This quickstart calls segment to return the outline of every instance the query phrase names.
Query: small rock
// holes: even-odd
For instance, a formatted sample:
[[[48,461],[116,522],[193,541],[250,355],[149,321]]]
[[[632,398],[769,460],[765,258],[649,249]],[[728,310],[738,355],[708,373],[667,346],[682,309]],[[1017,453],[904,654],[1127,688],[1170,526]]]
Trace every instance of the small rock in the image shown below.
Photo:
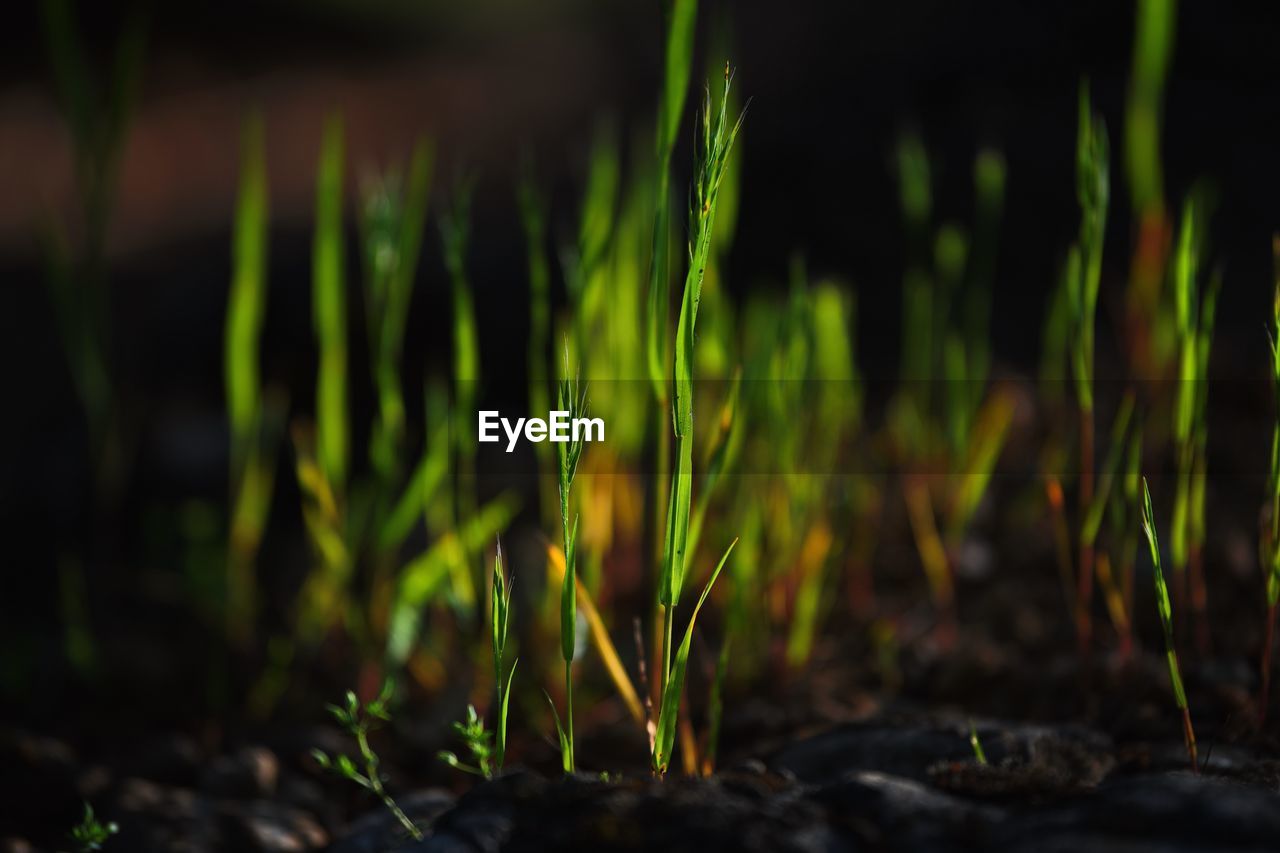
[[[280,772],[279,762],[273,752],[263,747],[247,747],[228,755],[220,756],[213,761],[205,773],[203,788],[211,794],[226,797],[253,799],[270,797],[275,794]]]
[[[164,784],[195,788],[199,781],[203,757],[200,749],[192,739],[180,734],[149,738],[119,763],[121,774]]]
[[[1274,849],[1276,838],[1280,838],[1280,795],[1264,789],[1208,777],[1183,773],[1129,778],[1106,783],[1091,794],[1068,803],[1024,815],[1002,827],[992,839],[994,848],[1009,850],[1096,850],[1185,851],[1211,849]]]
[[[1002,818],[1005,812],[994,807],[977,804],[933,789],[917,781],[874,771],[854,771],[836,783],[822,788],[810,797],[825,807],[833,822],[842,825],[871,844],[891,841],[894,848],[909,849],[932,846],[941,840],[957,847],[979,839],[986,827]]]
[[[311,816],[300,810],[263,800],[257,800],[249,803],[233,803],[223,804],[220,815],[222,829],[230,849],[249,851],[256,853],[300,853],[321,848],[328,842],[328,835]]]

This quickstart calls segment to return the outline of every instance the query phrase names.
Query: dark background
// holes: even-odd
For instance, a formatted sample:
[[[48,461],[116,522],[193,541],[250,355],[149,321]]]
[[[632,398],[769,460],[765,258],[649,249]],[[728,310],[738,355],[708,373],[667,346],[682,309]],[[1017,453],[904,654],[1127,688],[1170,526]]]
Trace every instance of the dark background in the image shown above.
[[[200,497],[221,501],[227,475],[221,353],[240,120],[255,105],[266,115],[273,221],[264,375],[289,387],[295,411],[308,412],[315,377],[309,299],[311,184],[322,119],[334,107],[346,114],[350,171],[404,157],[418,132],[438,141],[437,194],[464,171],[480,175],[471,257],[486,375],[524,377],[527,260],[512,190],[518,152],[529,149],[553,191],[553,236],[568,240],[573,231],[587,145],[601,117],[611,116],[632,146],[648,145],[660,71],[661,35],[657,3],[586,2],[358,3],[197,3],[144,5],[149,39],[141,92],[109,241],[114,371],[140,436],[136,464],[95,577],[116,579],[145,542],[147,507]],[[859,358],[867,375],[892,378],[897,357],[903,246],[891,154],[900,131],[917,127],[933,158],[938,219],[970,220],[972,156],[981,144],[1003,149],[1009,175],[992,325],[997,359],[1012,370],[1034,371],[1044,303],[1078,223],[1073,177],[1077,86],[1086,75],[1112,135],[1113,187],[1101,308],[1102,370],[1129,265],[1132,225],[1123,179],[1122,115],[1133,39],[1133,6],[1127,2],[702,3],[699,54],[707,54],[707,32],[728,13],[739,91],[752,98],[744,133],[741,214],[728,277],[732,291],[783,287],[792,255],[802,252],[812,274],[849,280],[859,296]],[[8,630],[45,637],[32,648],[56,646],[54,554],[92,536],[90,483],[81,416],[61,352],[33,234],[41,217],[67,215],[71,172],[37,15],[30,8],[0,32],[0,335],[5,356],[0,494]],[[1167,200],[1174,211],[1192,181],[1207,176],[1221,193],[1211,245],[1226,271],[1214,372],[1225,379],[1262,376],[1271,293],[1271,233],[1280,221],[1280,65],[1274,56],[1280,11],[1265,4],[1180,3],[1163,133]],[[449,345],[449,295],[433,223],[426,241],[410,324],[406,382],[416,388],[429,359],[440,369]],[[109,53],[124,6],[80,3],[81,30],[95,51]],[[689,110],[676,160],[681,187],[691,162]],[[356,406],[371,402],[353,365]],[[294,512],[276,511],[273,524],[297,526]],[[351,275],[352,310],[359,312],[358,279]]]

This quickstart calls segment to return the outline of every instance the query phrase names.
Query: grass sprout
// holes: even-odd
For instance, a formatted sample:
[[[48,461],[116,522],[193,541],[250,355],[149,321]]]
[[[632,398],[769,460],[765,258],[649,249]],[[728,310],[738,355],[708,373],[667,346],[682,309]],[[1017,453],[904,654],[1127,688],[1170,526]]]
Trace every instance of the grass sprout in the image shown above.
[[[507,740],[507,723],[511,688],[518,659],[513,661],[509,671],[504,671],[504,660],[508,637],[512,584],[503,569],[501,543],[497,542],[491,588],[491,606],[490,610],[495,689],[495,699],[498,708],[496,723],[496,740],[493,756],[493,766],[500,771],[505,759]]]
[[[988,760],[983,747],[974,723],[971,721],[969,727],[969,742],[974,754],[975,759],[979,765],[988,766]]]
[[[1184,591],[1190,583],[1190,605],[1196,621],[1197,646],[1203,654],[1208,650],[1207,598],[1202,559],[1204,527],[1204,478],[1206,462],[1208,370],[1216,302],[1221,283],[1221,275],[1214,274],[1202,285],[1202,271],[1209,211],[1204,191],[1194,191],[1184,204],[1174,260],[1174,314],[1178,348],[1178,380],[1175,397],[1173,429],[1178,473],[1171,529],[1171,552],[1176,581],[1175,598],[1185,600]]]
[[[671,476],[662,572],[659,589],[659,602],[665,609],[665,631],[662,684],[670,675],[674,610],[680,598],[686,567],[692,496],[693,394],[694,339],[701,288],[710,251],[720,182],[725,172],[729,155],[741,125],[742,115],[731,125],[726,111],[732,75],[726,65],[723,90],[717,104],[713,104],[709,88],[704,100],[702,125],[689,216],[689,262],[677,327],[675,347],[672,418],[677,447],[677,463]]]
[[[1079,235],[1068,255],[1066,278],[1068,311],[1071,319],[1071,359],[1079,421],[1079,500],[1081,516],[1087,515],[1094,500],[1095,456],[1094,378],[1095,326],[1105,228],[1110,188],[1110,163],[1107,130],[1101,116],[1094,112],[1087,85],[1082,82],[1079,95],[1076,161],[1076,186],[1081,215]],[[1082,527],[1079,542],[1076,604],[1076,626],[1081,652],[1087,652],[1092,634],[1093,542],[1086,539]]]
[[[576,765],[574,750],[573,721],[573,685],[572,666],[576,650],[577,602],[576,556],[578,536],[578,518],[576,514],[571,528],[569,521],[570,493],[585,444],[585,436],[574,433],[571,440],[557,444],[559,499],[565,569],[561,590],[560,623],[561,653],[564,665],[566,696],[565,728],[561,729],[558,715],[556,722],[562,748],[562,764],[566,773],[573,773]],[[565,361],[565,375],[558,384],[557,403],[558,410],[568,412],[571,421],[587,416],[586,388],[578,379],[569,377],[568,352],[566,348]]]
[[[261,117],[253,116],[246,123],[242,139],[241,180],[234,222],[233,269],[224,333],[224,380],[231,437],[229,495],[230,532],[228,545],[225,607],[228,637],[243,649],[251,638],[256,607],[256,556],[265,531],[275,485],[276,453],[282,435],[286,404],[282,394],[265,392],[260,373],[260,347],[266,304],[269,211],[264,133]]]
[[[1179,666],[1174,635],[1172,607],[1163,571],[1160,551],[1149,488],[1144,477],[1143,482],[1143,508],[1142,527],[1148,542],[1152,559],[1157,608],[1161,619],[1170,678],[1176,704],[1181,713],[1185,746],[1193,772],[1199,773],[1195,736]]]

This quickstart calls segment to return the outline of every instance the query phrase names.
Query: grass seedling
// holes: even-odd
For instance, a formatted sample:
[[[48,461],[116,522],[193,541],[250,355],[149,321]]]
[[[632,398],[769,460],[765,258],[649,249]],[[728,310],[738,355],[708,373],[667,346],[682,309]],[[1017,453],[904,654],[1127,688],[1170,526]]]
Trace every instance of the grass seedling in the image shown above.
[[[72,830],[69,837],[77,846],[79,853],[90,853],[90,851],[99,851],[108,840],[119,832],[119,826],[114,822],[102,822],[97,818],[91,805],[87,801],[84,805],[84,812],[80,821]]]
[[[1181,712],[1184,740],[1192,771],[1199,774],[1195,735],[1180,672],[1174,637],[1172,608],[1162,567],[1161,556],[1148,484],[1143,478],[1143,506],[1142,527],[1148,542],[1152,559],[1156,601],[1161,620],[1171,683],[1177,706]]]
[[[276,467],[276,446],[282,431],[285,405],[281,396],[264,393],[260,372],[260,347],[266,304],[268,224],[268,198],[264,135],[261,118],[255,116],[246,123],[242,145],[241,182],[234,223],[233,268],[225,326],[224,377],[231,438],[229,495],[230,517],[225,604],[228,637],[243,648],[251,637],[255,613],[256,556],[264,533],[273,493]]]
[[[414,147],[407,182],[402,188],[399,174],[392,173],[374,182],[366,189],[361,223],[362,233],[367,331],[374,385],[378,403],[370,440],[370,458],[376,472],[388,485],[398,476],[397,463],[401,456],[405,419],[405,409],[400,371],[401,352],[429,200],[434,156],[431,144],[422,140]]]
[[[504,764],[507,740],[507,721],[511,688],[518,660],[513,661],[510,670],[504,673],[504,659],[507,645],[510,611],[511,583],[503,569],[501,545],[499,541],[496,550],[491,588],[491,607],[490,612],[495,688],[495,698],[497,703],[496,744],[493,756],[494,769],[501,770]]]
[[[691,75],[698,0],[671,0],[665,4],[666,28],[663,83],[658,106],[656,147],[657,161],[653,235],[648,284],[648,309],[646,313],[646,348],[648,371],[660,413],[665,410],[668,398],[666,383],[666,360],[670,296],[669,292],[670,178],[672,154],[681,123]],[[659,429],[657,434],[665,445],[665,429]]]
[[[551,269],[546,247],[547,235],[547,202],[532,173],[532,168],[526,161],[518,189],[518,199],[527,246],[529,275],[530,301],[529,309],[528,392],[530,412],[550,411],[548,389],[548,364],[551,327]],[[550,523],[557,502],[553,490],[555,480],[547,473],[555,469],[554,450],[549,442],[534,445],[540,471],[543,475],[539,479],[542,488],[541,501],[544,517]]]
[[[653,198],[653,231],[648,273],[644,345],[647,371],[653,395],[653,434],[655,465],[651,514],[655,554],[666,553],[662,518],[670,499],[664,479],[671,462],[671,444],[668,438],[666,415],[670,402],[670,392],[667,384],[670,325],[670,262],[669,255],[671,204],[670,192],[671,162],[690,83],[697,15],[697,0],[670,0],[664,6],[665,35],[663,77],[657,112],[655,190]],[[652,700],[657,703],[667,671],[655,665],[652,669]],[[662,620],[662,604],[655,606],[654,635],[654,663],[665,639],[657,627]]]
[[[1082,518],[1088,514],[1094,501],[1094,357],[1095,323],[1109,192],[1109,148],[1106,128],[1101,116],[1093,111],[1087,87],[1083,83],[1080,89],[1076,171],[1077,196],[1081,211],[1081,224],[1077,241],[1068,256],[1067,279],[1069,312],[1072,319],[1071,351],[1079,420],[1079,505]],[[1076,605],[1076,625],[1081,654],[1088,653],[1092,631],[1093,542],[1087,541],[1082,526],[1079,544]]]
[[[698,140],[698,154],[689,218],[689,262],[677,327],[675,348],[672,417],[677,449],[677,464],[672,472],[659,599],[665,619],[662,683],[666,684],[670,674],[674,609],[678,603],[685,578],[692,496],[693,376],[695,328],[702,284],[711,247],[719,188],[733,144],[741,127],[742,115],[730,125],[727,110],[732,74],[726,64],[722,95],[715,106],[708,87],[703,106],[702,131]],[[667,703],[664,689],[663,706]]]
[[[341,119],[335,116],[326,123],[317,178],[315,228],[313,241],[312,274],[313,321],[320,357],[316,391],[316,434],[317,456],[321,471],[332,488],[341,496],[346,482],[349,452],[347,417],[347,318],[343,224],[344,133]]]
[[[1161,312],[1160,292],[1164,275],[1171,227],[1164,200],[1163,173],[1160,140],[1164,92],[1176,30],[1176,2],[1172,0],[1141,0],[1136,5],[1132,65],[1125,111],[1125,163],[1137,238],[1126,299],[1127,329],[1132,365],[1138,375],[1160,375],[1175,342],[1163,338],[1167,325],[1157,322],[1153,330],[1151,320]]]
[[[969,733],[969,742],[974,754],[975,759],[979,765],[988,766],[988,761],[974,723],[970,720]]]
[[[477,444],[474,429],[475,402],[480,378],[480,352],[474,302],[466,262],[470,241],[470,210],[474,186],[470,180],[463,180],[455,189],[451,206],[439,221],[445,264],[450,279],[453,309],[453,345],[454,419],[449,430],[454,437],[457,465],[455,513],[458,518],[465,518],[475,510],[475,456]]]
[[[575,771],[573,715],[573,687],[572,666],[576,650],[577,602],[576,554],[578,534],[578,518],[576,514],[571,528],[569,522],[570,492],[585,443],[585,436],[574,434],[569,441],[557,444],[559,500],[565,568],[561,592],[560,623],[561,652],[564,665],[566,700],[565,724],[562,728],[558,716],[556,723],[562,750],[562,765],[567,774]],[[559,410],[568,412],[571,420],[587,416],[586,388],[576,379],[569,378],[568,354],[566,348],[565,373],[558,386],[557,406]]]
[[[352,690],[347,692],[344,705],[327,705],[328,709],[335,719],[356,741],[360,757],[361,766],[345,754],[332,756],[318,749],[312,752],[313,757],[321,767],[353,782],[376,796],[416,841],[421,841],[424,835],[384,788],[379,759],[369,744],[368,733],[391,720],[388,705],[394,695],[394,683],[387,679],[376,698],[363,704]]]
[[[92,55],[77,31],[78,4],[65,0],[41,0],[40,13],[59,103],[70,133],[77,221],[71,229],[51,223],[47,234],[46,253],[53,306],[73,382],[88,424],[89,448],[100,499],[107,499],[121,484],[125,463],[110,337],[110,307],[105,257],[107,230],[131,116],[141,77],[146,38],[144,18],[136,11],[128,16],[117,38],[109,69],[93,68]],[[68,234],[81,235],[73,251]]]
[[[1183,600],[1189,579],[1191,608],[1195,619],[1197,647],[1202,654],[1208,653],[1207,596],[1202,562],[1204,522],[1203,516],[1205,453],[1207,438],[1206,417],[1209,361],[1216,301],[1221,279],[1215,274],[1206,287],[1201,287],[1201,269],[1205,248],[1208,209],[1203,197],[1195,192],[1184,204],[1174,264],[1174,312],[1178,349],[1178,379],[1174,409],[1173,435],[1177,459],[1178,474],[1172,523],[1171,550],[1176,580],[1175,599]]]

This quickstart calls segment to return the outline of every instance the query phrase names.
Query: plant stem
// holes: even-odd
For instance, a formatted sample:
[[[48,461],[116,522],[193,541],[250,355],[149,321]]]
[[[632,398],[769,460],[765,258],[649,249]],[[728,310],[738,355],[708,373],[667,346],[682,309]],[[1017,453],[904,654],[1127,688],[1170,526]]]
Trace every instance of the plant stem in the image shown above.
[[[1076,618],[1079,649],[1081,657],[1087,656],[1091,645],[1092,623],[1091,616],[1093,569],[1093,543],[1082,538],[1080,543],[1079,566],[1077,577]],[[1081,407],[1080,414],[1080,512],[1083,520],[1093,500],[1094,486],[1094,421],[1092,407]]]
[[[673,641],[674,606],[664,608],[664,625],[665,623],[663,650],[663,665],[661,679],[662,692],[665,693],[667,683],[670,673],[670,664]]]
[[[367,731],[363,728],[357,728],[355,733],[359,750],[365,762],[366,776],[370,789],[394,815],[416,841],[422,841],[424,837],[423,833],[418,828],[399,807],[391,796],[387,793],[382,785],[378,768],[378,760],[368,744]]]
[[[574,753],[573,702],[572,660],[566,660],[565,665],[566,699],[566,732],[568,747],[568,764],[569,772],[575,772],[576,764]]]
[[[1270,690],[1271,658],[1277,610],[1277,603],[1272,603],[1268,606],[1261,662],[1261,686],[1259,698],[1260,707],[1258,724],[1261,729],[1265,724],[1267,716]]]
[[[1184,741],[1189,757],[1192,770],[1194,774],[1199,775],[1200,770],[1198,762],[1196,741],[1188,706],[1183,706],[1181,710],[1182,712],[1182,718]]]

